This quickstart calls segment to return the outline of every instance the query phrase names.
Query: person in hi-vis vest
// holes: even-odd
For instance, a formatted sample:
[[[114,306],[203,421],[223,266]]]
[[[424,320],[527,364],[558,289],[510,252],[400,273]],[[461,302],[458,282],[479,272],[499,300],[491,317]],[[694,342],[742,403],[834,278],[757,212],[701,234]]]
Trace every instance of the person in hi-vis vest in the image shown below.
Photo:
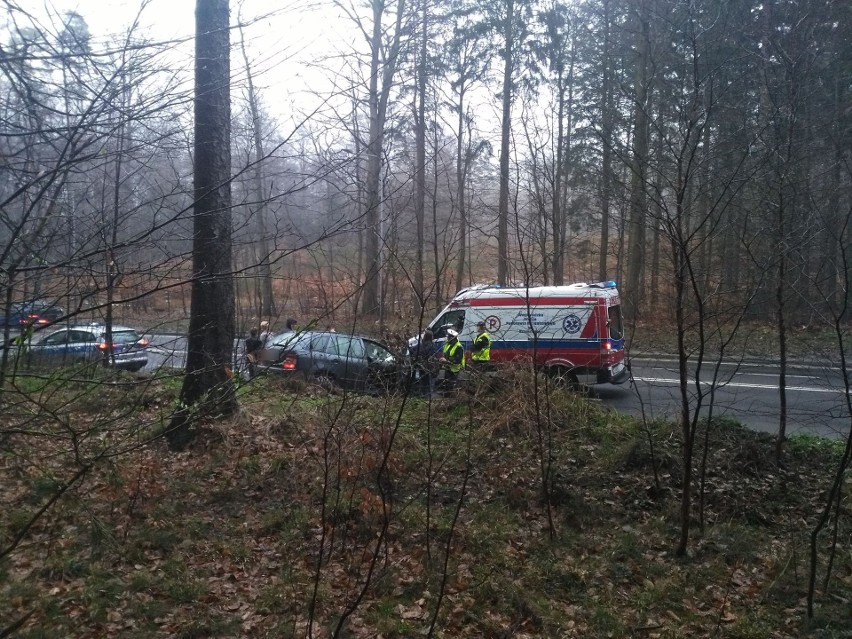
[[[443,363],[445,371],[444,381],[446,387],[450,388],[454,387],[459,373],[464,369],[465,362],[464,349],[458,338],[459,334],[455,329],[447,329],[447,338],[443,347]]]
[[[486,323],[480,320],[477,324],[477,334],[473,341],[471,351],[472,351],[471,362],[474,368],[480,371],[484,371],[488,369],[490,361],[491,342],[491,338],[486,329]]]

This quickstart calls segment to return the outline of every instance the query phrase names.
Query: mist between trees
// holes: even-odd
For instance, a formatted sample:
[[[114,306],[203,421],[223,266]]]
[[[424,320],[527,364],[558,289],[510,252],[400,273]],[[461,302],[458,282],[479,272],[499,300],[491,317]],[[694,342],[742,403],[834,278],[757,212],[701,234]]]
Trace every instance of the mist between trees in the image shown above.
[[[741,309],[750,320],[821,324],[845,304],[844,266],[849,244],[850,168],[848,15],[832,3],[805,10],[787,2],[773,7],[744,2],[694,6],[678,3],[441,2],[399,2],[366,6],[330,3],[329,9],[345,15],[364,39],[356,49],[319,61],[315,73],[335,80],[325,108],[297,117],[298,127],[281,128],[260,87],[274,82],[274,68],[258,79],[245,34],[261,27],[248,20],[231,34],[233,264],[239,332],[262,317],[319,316],[346,323],[360,310],[385,322],[410,321],[424,306],[429,314],[462,286],[480,281],[548,283],[616,279],[632,318],[673,319],[685,258],[696,292],[711,309]],[[143,32],[95,48],[83,14],[66,14],[52,23],[31,23],[16,5],[8,3],[3,65],[2,273],[9,301],[42,296],[97,318],[112,301],[119,318],[187,316],[191,270],[192,89],[165,45],[146,42]],[[233,7],[231,25],[243,16]]]

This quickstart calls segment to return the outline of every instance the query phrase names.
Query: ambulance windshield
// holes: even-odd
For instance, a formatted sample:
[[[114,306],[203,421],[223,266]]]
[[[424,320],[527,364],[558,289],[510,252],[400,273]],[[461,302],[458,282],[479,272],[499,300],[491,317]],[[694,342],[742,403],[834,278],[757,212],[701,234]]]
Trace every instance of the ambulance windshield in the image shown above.
[[[608,315],[609,335],[610,339],[619,340],[623,338],[623,330],[622,315],[620,305],[616,305],[608,307]]]

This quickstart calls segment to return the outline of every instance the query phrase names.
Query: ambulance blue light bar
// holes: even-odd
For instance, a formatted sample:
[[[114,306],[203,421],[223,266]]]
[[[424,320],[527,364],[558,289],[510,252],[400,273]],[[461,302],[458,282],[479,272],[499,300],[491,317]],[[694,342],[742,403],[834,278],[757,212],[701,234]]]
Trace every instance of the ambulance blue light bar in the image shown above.
[[[605,281],[589,285],[592,287],[601,288],[616,288],[617,284],[615,280],[608,280],[610,281]]]

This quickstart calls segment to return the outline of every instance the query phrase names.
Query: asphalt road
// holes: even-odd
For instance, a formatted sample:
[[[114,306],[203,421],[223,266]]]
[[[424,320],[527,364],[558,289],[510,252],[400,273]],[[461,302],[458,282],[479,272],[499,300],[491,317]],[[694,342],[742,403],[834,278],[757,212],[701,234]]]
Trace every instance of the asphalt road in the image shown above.
[[[842,373],[839,369],[800,363],[788,366],[786,385],[788,414],[787,434],[809,434],[832,438],[847,438],[852,422],[847,407]],[[713,397],[713,415],[731,417],[755,430],[774,433],[778,430],[780,413],[779,372],[777,363],[752,361],[748,362],[723,364],[720,368]],[[633,384],[626,383],[621,387],[598,385],[594,387],[592,395],[613,408],[640,417],[643,411],[648,418],[662,417],[676,419],[680,412],[680,393],[676,359],[664,357],[632,361]],[[701,416],[709,415],[710,391],[713,386],[713,367],[705,365],[701,374],[701,390],[707,395],[702,401]],[[689,393],[693,409],[698,401],[694,370],[690,369]]]
[[[789,365],[787,374],[788,434],[803,433],[832,438],[846,438],[852,423],[847,408],[841,371],[836,368],[801,363]],[[773,433],[778,431],[780,408],[777,363],[752,361],[726,364],[721,367],[715,386],[712,415],[731,417],[755,430]],[[617,386],[607,384],[594,386],[590,395],[612,408],[636,416],[646,415],[649,419],[660,418],[677,419],[681,410],[676,360],[670,356],[631,360],[633,382]],[[148,366],[145,370],[152,371],[160,367],[183,368],[185,360],[186,338],[179,335],[152,335]],[[704,367],[701,376],[701,389],[708,394],[703,400],[701,415],[708,416],[713,373],[712,364]],[[689,391],[693,407],[696,401],[695,371],[691,371]]]

